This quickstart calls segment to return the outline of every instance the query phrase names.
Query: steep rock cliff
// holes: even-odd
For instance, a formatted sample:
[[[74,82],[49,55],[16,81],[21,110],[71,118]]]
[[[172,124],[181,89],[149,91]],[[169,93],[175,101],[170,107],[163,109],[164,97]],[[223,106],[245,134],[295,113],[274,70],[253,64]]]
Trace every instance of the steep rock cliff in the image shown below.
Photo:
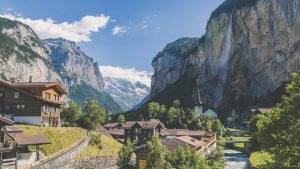
[[[194,39],[184,38],[170,44],[154,58],[152,63],[154,70],[150,98],[155,101],[160,100],[165,100],[166,96],[169,100],[181,97],[181,101],[187,100],[191,100],[187,106],[197,105],[201,102],[210,107],[216,108],[224,115],[232,110],[242,110],[252,106],[273,106],[277,99],[274,97],[280,95],[282,87],[290,78],[291,73],[299,70],[300,60],[300,2],[297,0],[249,0],[239,3],[243,1],[227,0],[218,8],[213,13],[208,23],[205,35],[199,39]],[[173,90],[182,91],[181,95],[176,94]]]
[[[8,20],[9,19],[0,18],[0,66],[0,75],[2,79],[9,81],[29,81],[29,76],[33,76],[33,81],[54,81],[61,80],[60,76],[56,73],[49,60],[49,57],[47,53],[47,49],[43,45],[35,33],[28,26],[23,24],[19,22]]]
[[[65,78],[66,82],[69,86],[76,84],[86,83],[99,90],[104,90],[104,83],[103,78],[99,70],[98,65],[92,58],[88,56],[77,46],[75,42],[70,41],[60,38],[56,39],[50,39],[42,40],[48,49],[50,54],[50,59],[54,66],[61,75]]]
[[[91,58],[85,55],[74,42],[66,41],[62,39],[50,40],[44,42],[50,42],[46,45],[42,42],[31,28],[26,25],[19,22],[3,18],[0,18],[0,79],[8,81],[13,81],[17,82],[28,81],[30,76],[32,76],[34,81],[58,81],[62,82],[69,92],[69,96],[65,99],[74,101],[83,106],[85,101],[92,98],[96,98],[101,105],[109,112],[114,113],[119,112],[120,108],[111,97],[110,95],[103,91],[104,89],[104,85],[102,76],[98,68],[98,64]]]

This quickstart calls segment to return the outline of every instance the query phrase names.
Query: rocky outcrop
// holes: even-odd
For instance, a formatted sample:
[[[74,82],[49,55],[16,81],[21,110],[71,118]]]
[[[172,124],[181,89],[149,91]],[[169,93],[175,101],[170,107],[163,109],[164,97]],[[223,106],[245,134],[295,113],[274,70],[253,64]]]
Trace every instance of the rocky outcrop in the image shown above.
[[[63,76],[66,81],[66,83],[70,86],[78,84],[85,83],[90,85],[96,89],[103,91],[104,89],[104,83],[103,78],[99,70],[98,65],[92,58],[88,56],[83,52],[80,49],[74,42],[59,38],[60,39],[49,39],[43,40],[44,43],[49,50],[50,56],[51,61],[59,73]]]
[[[274,92],[280,91],[280,89],[284,83],[290,80],[291,73],[299,70],[300,60],[300,30],[298,29],[300,25],[300,2],[297,0],[247,0],[247,4],[242,4],[235,0],[227,0],[214,12],[208,23],[205,35],[199,39],[192,39],[184,38],[170,44],[154,58],[152,63],[154,70],[154,74],[152,80],[152,88],[150,98],[158,98],[162,93],[182,79],[186,79],[182,83],[188,83],[193,82],[192,91],[189,95],[193,100],[193,105],[197,104],[201,101],[208,106],[227,112],[233,109],[242,109],[252,106],[270,106],[274,104]]]
[[[36,34],[26,25],[20,23],[15,21],[7,20],[9,19],[0,18],[0,61],[1,66],[0,69],[0,78],[9,81],[28,81],[30,76],[32,76],[34,81],[54,81],[61,80],[60,76],[57,74],[49,61],[49,57],[46,49],[40,41]]]
[[[8,81],[22,82],[24,81],[28,81],[30,76],[32,76],[34,81],[61,81],[67,89],[69,93],[67,100],[71,100],[76,102],[82,106],[84,106],[85,101],[95,97],[101,105],[105,108],[108,113],[116,113],[120,111],[120,107],[114,101],[109,94],[104,91],[104,85],[103,78],[99,70],[98,65],[93,59],[84,54],[74,42],[61,39],[49,39],[42,42],[30,27],[17,21],[14,21],[0,17],[0,79]]]

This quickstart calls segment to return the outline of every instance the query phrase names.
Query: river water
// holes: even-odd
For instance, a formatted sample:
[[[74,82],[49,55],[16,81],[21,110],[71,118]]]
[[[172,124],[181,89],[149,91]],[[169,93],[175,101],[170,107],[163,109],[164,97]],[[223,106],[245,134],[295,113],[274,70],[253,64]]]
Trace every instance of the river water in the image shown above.
[[[240,151],[232,149],[225,149],[224,152],[226,160],[226,162],[225,169],[248,169],[248,167],[249,159],[247,155]]]

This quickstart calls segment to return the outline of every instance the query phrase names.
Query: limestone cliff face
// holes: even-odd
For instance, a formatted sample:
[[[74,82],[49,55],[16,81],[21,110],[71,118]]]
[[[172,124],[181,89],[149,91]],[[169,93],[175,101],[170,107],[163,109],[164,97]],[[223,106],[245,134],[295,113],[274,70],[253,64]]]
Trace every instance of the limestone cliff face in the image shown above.
[[[88,56],[83,52],[80,49],[74,42],[63,39],[48,39],[43,41],[44,43],[49,50],[51,62],[52,62],[54,66],[58,71],[64,78],[69,86],[78,84],[85,83],[90,85],[96,89],[103,91],[104,89],[104,83],[103,78],[99,70],[98,65],[92,58]]]
[[[0,75],[2,79],[9,81],[29,81],[29,76],[33,76],[33,81],[54,81],[61,80],[60,76],[54,71],[54,69],[49,61],[49,57],[46,49],[40,41],[36,34],[27,26],[18,22],[17,22],[2,18],[0,18],[0,40],[1,38],[0,47]]]
[[[213,13],[208,23],[205,35],[200,39],[192,39],[184,38],[170,44],[154,58],[152,63],[154,70],[152,81],[151,99],[157,97],[184,77],[185,82],[193,82],[192,91],[190,94],[193,100],[193,104],[197,104],[201,101],[205,104],[214,108],[225,108],[226,110],[233,109],[235,105],[239,104],[241,108],[258,105],[267,106],[272,103],[264,100],[269,100],[273,92],[277,91],[284,82],[289,81],[291,73],[299,70],[300,62],[300,0],[254,0],[247,5],[237,7],[233,6],[228,7],[222,12],[222,8],[234,0],[227,0],[217,9],[218,13]]]

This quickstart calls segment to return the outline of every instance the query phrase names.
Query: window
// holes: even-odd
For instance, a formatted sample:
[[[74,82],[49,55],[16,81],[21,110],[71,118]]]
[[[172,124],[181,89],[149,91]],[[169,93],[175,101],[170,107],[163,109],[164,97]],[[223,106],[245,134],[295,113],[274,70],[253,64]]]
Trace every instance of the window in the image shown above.
[[[134,128],[134,133],[141,133],[141,128]]]
[[[49,100],[50,100],[50,93],[46,92],[45,93],[45,98]]]
[[[14,92],[14,98],[16,99],[20,97],[20,96],[19,92]]]
[[[55,101],[59,101],[59,96],[58,95],[54,95]]]
[[[25,109],[25,105],[17,105],[17,109]]]

